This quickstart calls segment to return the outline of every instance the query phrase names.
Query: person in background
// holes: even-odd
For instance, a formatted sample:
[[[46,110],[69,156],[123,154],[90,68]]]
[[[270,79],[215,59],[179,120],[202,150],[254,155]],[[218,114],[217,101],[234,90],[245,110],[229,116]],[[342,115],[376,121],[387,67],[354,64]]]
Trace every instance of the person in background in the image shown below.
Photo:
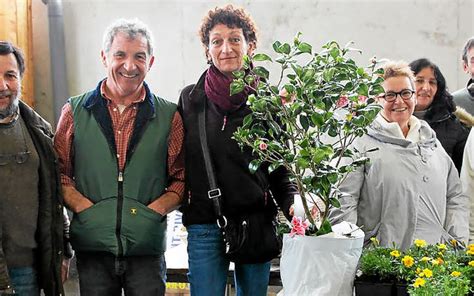
[[[257,43],[257,30],[254,22],[244,10],[229,5],[224,7],[210,10],[203,20],[199,32],[209,66],[195,84],[185,87],[181,93],[179,105],[183,116],[185,129],[186,169],[186,190],[187,200],[182,207],[184,224],[188,232],[188,253],[190,290],[193,296],[208,295],[224,295],[230,262],[225,256],[225,249],[221,231],[216,222],[217,216],[213,207],[213,202],[208,196],[209,184],[200,143],[198,124],[198,112],[205,103],[207,140],[218,185],[222,193],[223,211],[226,216],[231,219],[252,213],[259,212],[263,214],[274,206],[271,193],[288,218],[295,190],[289,179],[286,169],[281,167],[270,174],[263,166],[253,174],[249,171],[249,164],[253,158],[252,153],[248,150],[242,150],[232,138],[237,128],[242,125],[244,117],[251,112],[246,103],[248,96],[251,92],[249,87],[239,94],[230,95],[230,85],[233,80],[232,72],[243,69],[243,55],[252,55]],[[262,296],[267,295],[270,269],[270,262],[262,263],[236,264],[234,273],[237,295],[241,296],[245,295]]]
[[[39,296],[41,289],[46,296],[55,296],[64,295],[63,283],[67,278],[69,259],[73,256],[71,248],[66,248],[69,223],[63,204],[58,170],[56,166],[56,158],[53,146],[53,136],[51,125],[21,100],[21,84],[25,69],[25,60],[20,50],[9,42],[0,40],[0,195],[0,295],[17,295]]]
[[[470,208],[469,231],[469,244],[474,244],[474,133],[472,128],[467,140],[463,157],[463,163],[460,175],[461,182],[463,187],[463,191],[465,195],[469,197],[470,201]]]
[[[453,162],[442,147],[434,132],[426,122],[413,116],[416,104],[414,74],[405,62],[389,62],[384,66],[383,83],[384,93],[377,98],[383,108],[368,129],[368,133],[354,142],[355,148],[370,161],[349,174],[339,189],[343,194],[340,199],[341,207],[330,214],[332,220],[341,219],[364,227],[367,243],[371,237],[376,237],[382,246],[389,247],[394,245],[403,250],[409,248],[416,239],[422,239],[431,244],[454,240],[466,243],[468,238],[469,202],[467,196],[463,195],[460,181]]]
[[[456,105],[462,107],[472,115],[474,115],[474,36],[467,40],[463,49],[462,56],[462,62],[465,73],[469,75],[469,79],[467,83],[466,87],[462,88],[458,90],[453,93],[454,101]]]
[[[165,294],[166,265],[164,254],[166,243],[166,215],[181,204],[184,187],[183,124],[176,105],[153,94],[144,80],[154,61],[152,36],[147,26],[137,19],[130,20],[118,19],[105,31],[101,56],[107,75],[93,90],[69,99],[63,108],[55,138],[55,147],[59,156],[63,191],[66,204],[74,214],[71,224],[71,242],[77,253],[77,264],[81,295],[113,296],[128,295],[153,296]]]
[[[462,108],[457,108],[453,101],[452,97],[447,90],[446,85],[446,81],[438,66],[428,59],[422,58],[411,62],[409,65],[415,76],[415,87],[417,103],[415,107],[414,115],[419,119],[425,120],[436,133],[437,138],[453,161],[458,171],[461,171],[462,161],[465,143],[469,133],[469,129],[461,123],[459,118],[465,122],[469,122],[469,126],[474,125],[474,118]]]

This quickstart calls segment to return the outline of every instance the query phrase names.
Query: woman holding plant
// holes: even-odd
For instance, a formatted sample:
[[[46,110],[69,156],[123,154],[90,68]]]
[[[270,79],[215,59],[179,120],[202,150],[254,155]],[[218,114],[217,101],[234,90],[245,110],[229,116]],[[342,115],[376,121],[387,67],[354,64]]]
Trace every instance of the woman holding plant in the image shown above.
[[[413,114],[416,103],[415,89],[413,73],[405,62],[391,62],[384,66],[384,93],[377,98],[383,108],[368,129],[368,133],[354,142],[355,148],[361,153],[370,158],[370,162],[358,168],[347,176],[340,189],[343,194],[340,199],[342,214],[342,219],[363,226],[367,239],[375,236],[382,246],[392,246],[393,243],[403,251],[412,245],[415,238],[424,239],[430,244],[447,241],[454,239],[466,243],[468,236],[469,199],[462,194],[461,184],[453,162],[446,153],[428,124],[424,121],[418,120]]]
[[[276,210],[272,195],[288,217],[290,207],[293,203],[294,187],[289,180],[287,171],[283,166],[269,174],[263,165],[253,175],[249,170],[249,164],[254,158],[250,149],[241,150],[232,135],[243,122],[244,117],[251,112],[246,103],[247,97],[253,90],[247,86],[243,92],[230,96],[230,88],[234,71],[242,70],[244,55],[252,55],[257,43],[255,23],[244,10],[230,5],[210,10],[203,21],[199,32],[208,62],[209,68],[202,74],[197,83],[186,87],[181,94],[179,103],[185,125],[186,173],[186,189],[189,197],[183,208],[183,222],[188,232],[188,245],[189,279],[192,295],[224,295],[230,260],[226,257],[221,230],[216,223],[217,216],[213,202],[208,195],[210,187],[201,145],[199,125],[199,112],[205,112],[205,130],[207,134],[207,144],[218,187],[221,193],[220,199],[224,215],[230,220],[252,213],[263,213]],[[235,263],[235,284],[238,295],[266,295],[269,277],[270,264],[267,258],[265,262]],[[266,149],[265,143],[261,143],[260,149]]]

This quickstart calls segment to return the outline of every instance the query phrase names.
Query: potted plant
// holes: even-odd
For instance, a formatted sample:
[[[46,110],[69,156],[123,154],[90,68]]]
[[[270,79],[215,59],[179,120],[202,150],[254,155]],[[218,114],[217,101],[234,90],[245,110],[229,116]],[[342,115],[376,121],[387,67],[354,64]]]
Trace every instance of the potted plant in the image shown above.
[[[339,207],[339,186],[349,172],[368,161],[366,157],[359,157],[351,147],[354,140],[367,132],[367,128],[377,115],[381,107],[375,103],[375,97],[383,92],[381,74],[374,57],[367,68],[360,67],[348,55],[360,51],[350,47],[351,43],[343,47],[334,41],[326,43],[320,52],[314,52],[311,45],[300,40],[299,32],[291,43],[273,42],[273,48],[278,57],[273,59],[268,55],[260,53],[244,59],[244,70],[234,73],[235,79],[231,86],[231,94],[241,92],[245,86],[256,86],[247,103],[253,112],[244,119],[243,124],[233,136],[242,147],[252,148],[255,158],[248,167],[253,172],[265,161],[270,172],[281,166],[286,167],[297,186],[308,222],[295,216],[293,223],[296,233],[305,235],[284,236],[281,264],[281,275],[286,295],[308,294],[315,295],[334,294],[336,290],[339,296],[350,293],[357,262],[362,250],[363,238],[346,238],[346,245],[339,237],[337,242],[329,242],[335,237],[327,238],[323,244],[335,254],[329,263],[331,256],[321,255],[307,256],[303,241],[307,239],[320,243],[315,237],[332,233],[332,227],[327,216],[331,207]],[[301,287],[315,281],[330,283],[335,281],[326,281],[323,277],[337,277],[337,286],[323,291],[304,291],[293,287],[293,277],[296,286]],[[299,267],[318,265],[311,262],[311,258],[318,260],[324,272],[315,271],[316,279],[311,279],[313,272],[306,272],[303,276],[308,277],[307,284],[300,274],[293,276],[293,271]],[[269,71],[258,62],[277,63],[279,68],[276,82],[272,82]],[[317,222],[311,214],[311,207],[317,207],[321,216]],[[310,247],[309,250],[326,252],[324,246]],[[326,264],[335,264],[343,269],[334,268],[329,272]],[[348,248],[336,253],[341,246]],[[344,266],[348,261],[350,266]],[[303,249],[297,250],[298,245]]]
[[[361,273],[357,278],[355,284],[356,295],[372,295],[374,290],[383,283],[386,295],[466,295],[473,292],[474,284],[474,244],[465,248],[461,246],[454,240],[448,244],[429,245],[423,240],[416,240],[413,246],[407,250],[401,251],[395,247],[389,248],[379,246],[377,239],[373,238],[370,246],[364,250],[360,260],[360,269]]]

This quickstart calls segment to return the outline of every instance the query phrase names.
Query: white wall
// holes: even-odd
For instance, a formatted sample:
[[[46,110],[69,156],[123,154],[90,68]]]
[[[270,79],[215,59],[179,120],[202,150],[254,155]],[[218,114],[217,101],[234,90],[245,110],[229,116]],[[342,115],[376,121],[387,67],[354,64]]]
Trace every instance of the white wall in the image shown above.
[[[410,61],[422,57],[430,58],[439,65],[448,82],[449,89],[454,90],[463,86],[468,78],[462,71],[460,60],[461,49],[466,39],[474,35],[474,0],[401,0],[397,1],[373,0],[312,0],[255,0],[251,1],[232,1],[233,4],[242,6],[250,12],[260,29],[258,51],[268,53],[274,40],[291,41],[296,32],[302,32],[304,40],[318,47],[329,40],[335,40],[343,44],[351,40],[356,42],[355,47],[362,49],[364,54],[357,58],[364,65],[373,56]],[[185,85],[195,82],[206,67],[206,62],[197,32],[201,20],[209,8],[228,3],[228,1],[211,1],[189,0],[167,1],[162,0],[148,1],[100,0],[94,1],[67,0],[63,1],[69,87],[71,94],[78,94],[94,87],[105,74],[100,58],[103,30],[115,19],[121,17],[128,18],[137,17],[149,25],[155,36],[156,61],[146,80],[155,93],[172,101],[177,101],[180,91]],[[47,90],[47,75],[37,75],[36,83]],[[35,49],[46,53],[47,43],[38,45]],[[36,61],[41,64],[49,61],[44,58]],[[42,31],[36,38],[47,38]],[[36,67],[38,73],[43,67]],[[44,22],[37,19],[35,24]]]

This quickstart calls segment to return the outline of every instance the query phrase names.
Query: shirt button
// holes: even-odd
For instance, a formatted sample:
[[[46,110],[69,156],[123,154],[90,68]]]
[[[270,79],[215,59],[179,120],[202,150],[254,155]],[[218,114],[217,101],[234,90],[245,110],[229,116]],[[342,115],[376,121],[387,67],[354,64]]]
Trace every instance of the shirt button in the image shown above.
[[[121,134],[121,131],[119,129],[118,134]]]
[[[117,154],[117,158],[120,158],[120,154]]]
[[[138,108],[135,106],[132,108],[136,110]]]
[[[428,176],[423,176],[423,180],[424,182],[428,182],[429,178]]]
[[[118,108],[113,108],[113,112],[114,110],[116,113],[117,109]]]

